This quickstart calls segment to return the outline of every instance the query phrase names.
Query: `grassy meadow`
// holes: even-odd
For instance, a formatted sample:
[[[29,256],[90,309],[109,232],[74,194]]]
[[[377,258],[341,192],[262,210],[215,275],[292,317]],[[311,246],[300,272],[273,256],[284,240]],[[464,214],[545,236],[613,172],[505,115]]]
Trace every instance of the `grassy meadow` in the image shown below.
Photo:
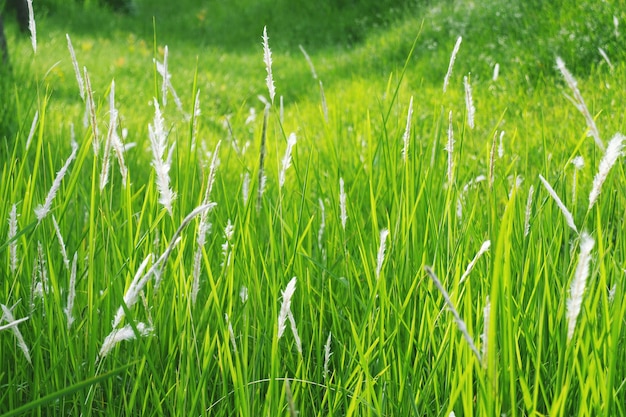
[[[116,13],[87,0],[81,3],[35,0],[36,45],[5,15],[11,67],[0,70],[0,308],[0,415],[370,416],[626,416],[626,232],[626,172],[623,154],[626,129],[626,2],[408,1],[250,1],[136,0],[129,14]]]

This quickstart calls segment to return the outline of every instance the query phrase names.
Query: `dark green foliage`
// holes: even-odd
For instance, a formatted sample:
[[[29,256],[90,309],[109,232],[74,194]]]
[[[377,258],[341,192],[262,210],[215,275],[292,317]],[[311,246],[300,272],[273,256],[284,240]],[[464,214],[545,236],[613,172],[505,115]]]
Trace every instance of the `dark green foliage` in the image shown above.
[[[17,128],[16,116],[17,116],[13,75],[10,68],[4,65],[0,65],[0,96],[1,100],[0,109],[0,157],[8,154],[8,150],[12,149],[12,142],[15,136]]]
[[[332,1],[328,0],[313,2],[302,0],[284,0],[272,1],[264,0],[253,2],[241,0],[235,0],[230,2],[216,2],[209,7],[210,21],[206,27],[209,37],[230,44],[237,45],[258,34],[264,25],[271,29],[275,43],[286,44],[293,46],[300,44],[312,48],[327,46],[350,46],[363,41],[375,28],[388,25],[398,20],[413,9],[416,2],[411,0],[343,1]]]
[[[442,41],[451,50],[457,35],[475,44],[482,43],[481,54],[471,58],[480,65],[499,63],[503,66],[515,65],[519,67],[533,79],[554,72],[555,57],[560,55],[575,73],[588,73],[592,67],[605,64],[597,48],[602,48],[613,61],[623,60],[626,56],[623,37],[619,32],[625,26],[626,12],[626,2],[622,0],[604,2],[564,0],[547,2],[543,1],[497,1],[477,2],[471,5],[446,2],[438,7],[439,13],[434,20],[434,25],[425,24],[424,39],[431,45],[439,45]],[[614,19],[621,23],[621,27],[616,31]]]

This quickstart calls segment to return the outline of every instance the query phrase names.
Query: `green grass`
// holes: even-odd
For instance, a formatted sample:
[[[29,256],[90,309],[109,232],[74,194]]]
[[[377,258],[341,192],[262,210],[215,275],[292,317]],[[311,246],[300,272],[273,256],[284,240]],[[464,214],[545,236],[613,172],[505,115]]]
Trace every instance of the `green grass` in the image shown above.
[[[11,329],[0,330],[0,413],[10,415],[288,415],[294,410],[305,416],[415,415],[600,416],[626,415],[624,272],[626,268],[626,237],[622,222],[626,208],[624,158],[610,171],[595,207],[588,211],[588,196],[603,154],[588,135],[584,118],[565,96],[572,94],[554,66],[559,54],[573,74],[606,144],[624,125],[626,66],[612,20],[616,15],[623,31],[625,4],[586,4],[578,14],[569,2],[509,4],[496,1],[473,7],[462,2],[404,3],[394,11],[355,9],[324,1],[308,20],[280,1],[273,10],[265,1],[241,14],[234,7],[138,1],[135,15],[122,16],[91,6],[49,5],[38,13],[38,53],[8,25],[13,73],[2,77],[3,109],[0,186],[0,303],[11,307],[25,341],[33,363],[27,361]],[[64,34],[69,32],[80,64],[89,70],[101,139],[108,132],[110,80],[115,79],[116,102],[125,136],[128,182],[122,183],[116,158],[112,158],[110,183],[100,192],[103,151],[94,156],[92,128],[83,126],[85,106],[79,94]],[[172,153],[170,186],[177,194],[170,214],[160,202],[147,127],[154,122],[154,96],[162,103],[161,82],[152,58],[162,61],[166,44],[172,83],[190,116],[199,90],[201,113],[187,121],[169,94],[163,113]],[[579,260],[580,241],[538,177],[545,177],[572,213],[577,228],[593,237],[590,272],[574,336],[568,341],[567,299]],[[264,167],[268,182],[257,210],[259,160],[264,108],[257,95],[267,96],[261,34],[267,23],[277,95],[268,117]],[[201,253],[200,287],[196,303],[191,299],[200,215],[174,236],[186,216],[205,201],[216,143],[221,142],[210,200],[218,204],[206,216],[212,227]],[[70,154],[71,125],[79,147],[46,218],[38,223],[34,209],[44,202],[56,175]],[[289,325],[280,340],[276,333],[284,288],[296,276],[291,309],[303,347],[299,354]],[[120,306],[136,339],[119,342],[105,358],[98,355]],[[126,308],[123,299],[141,264],[151,255],[147,268],[157,265],[160,279],[151,275],[136,304]],[[52,218],[58,223],[70,263],[76,255],[76,296],[69,330],[65,314],[71,273],[64,261]],[[482,356],[475,355],[424,267],[436,273]],[[477,127],[468,128],[462,77],[470,74]],[[281,163],[291,131],[298,137],[284,187],[278,185]],[[463,39],[446,94],[441,91],[452,48],[459,34]],[[323,83],[328,114],[325,118],[319,86],[299,48],[305,46]],[[448,182],[448,115],[451,110],[454,134],[453,181]],[[407,159],[402,153],[409,98],[414,100]],[[315,18],[334,12],[339,22],[315,33]],[[484,241],[492,243],[465,280],[460,279]],[[345,230],[341,223],[340,178],[345,184],[347,219]],[[235,230],[228,244],[230,263],[224,259],[225,228],[230,222]],[[9,217],[16,204],[18,234],[9,239]],[[389,231],[379,277],[377,270],[383,228]],[[527,236],[524,231],[529,187],[534,189]],[[576,173],[575,197],[573,158],[584,156],[584,167]],[[26,145],[35,111],[40,115],[30,146]],[[325,375],[325,346],[331,333],[331,354]],[[596,51],[601,46],[612,60],[612,70]],[[42,271],[47,275],[47,288],[37,297]],[[158,268],[157,259],[174,243],[170,256]],[[11,247],[17,252],[16,270],[11,269]],[[491,79],[496,61],[501,67],[499,79]],[[564,32],[585,40],[574,46]],[[487,327],[483,318],[488,299],[491,308]],[[249,199],[243,200],[246,178],[250,178]],[[143,325],[154,329],[148,337],[139,335]],[[498,155],[498,139],[503,130],[503,155]],[[277,101],[285,100],[282,120]],[[258,117],[247,123],[252,108]]]

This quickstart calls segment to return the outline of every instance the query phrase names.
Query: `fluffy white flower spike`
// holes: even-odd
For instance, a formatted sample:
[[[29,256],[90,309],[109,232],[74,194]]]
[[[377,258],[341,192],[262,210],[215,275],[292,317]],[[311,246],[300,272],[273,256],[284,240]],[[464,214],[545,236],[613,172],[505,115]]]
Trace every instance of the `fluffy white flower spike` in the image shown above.
[[[266,81],[271,103],[275,102],[274,101],[275,93],[275,89],[272,71],[272,56],[271,51],[269,47],[269,39],[267,33],[267,27],[264,27],[263,32],[263,40],[264,60],[266,67],[267,74]]]
[[[592,189],[589,196],[589,204],[588,208],[590,211],[597,200],[601,191],[602,186],[608,176],[609,172],[620,156],[622,152],[624,139],[626,139],[622,134],[618,133],[611,139],[607,147],[605,154],[600,163],[598,172],[594,178]]]
[[[581,236],[580,253],[578,264],[575,273],[570,289],[570,296],[567,302],[567,315],[568,327],[567,337],[568,343],[572,338],[579,313],[581,309],[586,282],[589,274],[590,262],[591,258],[590,254],[595,242],[591,236],[584,231]]]
[[[444,79],[443,90],[444,94],[446,92],[449,81],[457,54],[460,48],[461,42],[462,42],[462,38],[463,37],[459,36],[456,42],[451,55],[448,69]]]

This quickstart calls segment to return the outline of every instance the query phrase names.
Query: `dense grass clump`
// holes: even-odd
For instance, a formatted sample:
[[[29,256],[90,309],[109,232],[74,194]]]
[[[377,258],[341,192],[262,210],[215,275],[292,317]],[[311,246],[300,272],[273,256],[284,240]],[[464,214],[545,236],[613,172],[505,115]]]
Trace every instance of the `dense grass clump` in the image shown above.
[[[505,6],[496,1],[475,6],[460,2],[406,4],[404,13],[389,12],[388,2],[364,2],[364,9],[323,1],[320,7],[345,7],[355,14],[381,12],[380,21],[342,45],[332,33],[305,40],[311,20],[289,28],[250,10],[241,17],[258,23],[255,33],[234,31],[221,45],[208,25],[208,12],[194,2],[175,14],[170,2],[136,2],[136,14],[118,15],[102,9],[71,7],[66,29],[52,10],[37,22],[38,50],[9,32],[15,55],[15,79],[32,77],[20,87],[4,78],[2,94],[12,106],[3,135],[0,181],[0,264],[0,413],[8,415],[409,415],[625,415],[624,275],[626,268],[624,137],[623,103],[626,68],[621,52],[589,35],[589,50],[600,46],[611,59],[611,67],[601,54],[584,59],[552,39],[565,15],[577,36],[585,36],[587,16],[532,2]],[[464,18],[485,16],[497,12],[524,23],[548,22],[540,32],[513,25],[504,50],[493,49]],[[86,30],[75,18],[95,19],[94,10],[106,17],[107,30]],[[535,50],[542,68],[527,60],[534,52],[523,40],[524,33],[547,41]],[[589,4],[590,8],[621,22],[624,8]],[[216,11],[226,26],[236,12],[221,4]],[[278,12],[291,17],[289,8],[279,2]]]

